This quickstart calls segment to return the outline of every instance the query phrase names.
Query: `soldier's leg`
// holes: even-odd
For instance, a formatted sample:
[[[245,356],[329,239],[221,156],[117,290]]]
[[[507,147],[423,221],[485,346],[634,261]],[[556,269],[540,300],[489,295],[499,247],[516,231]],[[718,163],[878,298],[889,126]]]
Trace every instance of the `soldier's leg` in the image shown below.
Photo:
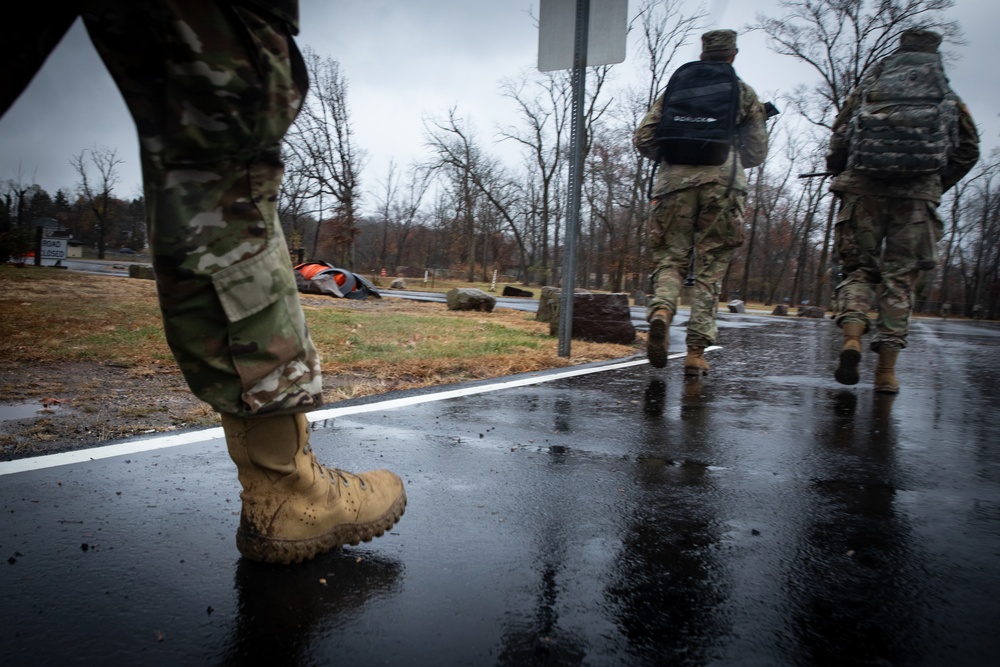
[[[403,513],[407,499],[400,478],[389,471],[374,471],[358,475],[320,465],[310,449],[308,420],[302,412],[322,402],[319,359],[307,332],[287,250],[275,210],[282,169],[278,145],[300,106],[306,84],[300,60],[286,24],[229,4],[179,0],[130,4],[95,0],[87,3],[84,21],[121,90],[139,129],[151,246],[168,341],[193,391],[220,411],[228,449],[243,487],[237,546],[245,558],[271,562],[294,563],[343,544],[373,539],[394,524]]]
[[[937,214],[935,204],[924,200],[898,199],[887,202],[887,229],[881,261],[882,290],[879,299],[879,311],[876,320],[876,334],[871,346],[874,351],[884,345],[900,349],[906,348],[913,301],[913,291],[921,271],[933,269],[937,261],[936,245],[943,233],[943,225]]]
[[[653,294],[647,307],[647,320],[650,324],[647,347],[647,354],[651,365],[660,369],[666,365],[668,354],[669,327],[677,310],[677,302],[687,267],[688,247],[690,243],[693,209],[690,195],[684,192],[669,194],[652,202],[648,231],[648,243],[654,257]]]
[[[654,261],[653,290],[647,309],[647,320],[656,310],[665,309],[676,315],[681,286],[687,273],[690,251],[693,219],[696,212],[696,191],[692,189],[671,193],[652,202],[647,243],[652,252]]]
[[[882,258],[882,289],[879,299],[879,311],[876,323],[876,334],[871,346],[879,355],[874,381],[874,391],[881,393],[898,394],[899,384],[895,374],[896,361],[901,350],[907,347],[909,326],[912,310],[913,291],[921,271],[932,269],[937,261],[937,243],[943,234],[943,226],[936,212],[936,204],[921,200],[898,199],[889,202],[887,229]]]
[[[742,245],[744,238],[743,195],[735,191],[727,192],[727,187],[715,184],[699,187],[696,248],[695,283],[693,290],[692,313],[688,328],[688,344],[714,345],[718,337],[716,319],[722,280],[736,249]]]
[[[695,283],[692,289],[692,305],[686,340],[688,353],[685,362],[685,375],[698,376],[708,373],[709,367],[703,356],[704,348],[717,342],[718,334],[716,319],[722,280],[734,253],[744,240],[743,195],[724,186],[713,184],[698,188],[698,211],[696,223],[697,230],[695,245]]]
[[[850,194],[843,194],[835,228],[835,245],[841,269],[842,279],[835,289],[837,308],[836,322],[841,326],[846,322],[861,322],[867,331],[871,324],[868,314],[876,305],[876,287],[882,281],[880,263],[882,240],[884,232],[885,204],[880,198]]]
[[[90,0],[83,14],[88,31],[124,96],[137,125],[141,149],[150,243],[168,342],[193,392],[221,412],[243,416],[305,410],[322,403],[320,362],[305,326],[285,241],[275,211],[281,174],[280,142],[300,106],[306,85],[299,56],[284,25],[225,3],[203,3],[192,0],[133,3]]]
[[[876,288],[881,282],[880,258],[885,216],[883,202],[877,198],[848,194],[841,196],[841,205],[835,228],[835,245],[842,272],[842,279],[835,289],[835,299],[837,311],[836,323],[842,329],[843,341],[834,378],[842,384],[853,385],[859,381],[858,367],[861,359],[861,338],[871,325],[868,313],[875,307]]]

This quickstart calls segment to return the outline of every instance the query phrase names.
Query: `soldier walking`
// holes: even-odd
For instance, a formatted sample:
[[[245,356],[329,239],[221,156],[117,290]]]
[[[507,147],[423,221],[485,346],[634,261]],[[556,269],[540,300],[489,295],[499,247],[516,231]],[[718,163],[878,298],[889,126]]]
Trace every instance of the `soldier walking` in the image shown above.
[[[874,326],[867,313],[877,310],[871,349],[879,354],[873,390],[883,393],[899,393],[894,367],[900,350],[907,346],[913,289],[921,271],[931,270],[937,263],[937,243],[943,235],[943,225],[936,212],[942,195],[968,173],[979,158],[979,138],[969,111],[949,86],[938,49],[942,36],[929,30],[911,29],[902,33],[898,50],[875,65],[849,97],[835,120],[827,159],[827,170],[836,177],[831,186],[840,203],[834,239],[842,271],[841,281],[836,288],[836,321],[843,331],[843,344],[834,378],[843,385],[855,385],[859,380],[858,366],[861,358],[861,337]]]
[[[664,368],[668,354],[668,330],[677,309],[682,284],[693,287],[693,298],[686,338],[685,376],[697,377],[708,373],[709,366],[703,357],[704,349],[717,341],[716,315],[722,279],[736,249],[744,242],[744,207],[747,182],[744,169],[762,164],[769,148],[764,108],[753,89],[737,77],[732,67],[737,51],[737,33],[731,30],[715,30],[703,34],[701,60],[685,64],[675,72],[666,89],[639,124],[632,141],[642,156],[658,162],[658,173],[652,193],[647,241],[654,257],[653,292],[646,311],[650,326],[647,353],[651,366]]]

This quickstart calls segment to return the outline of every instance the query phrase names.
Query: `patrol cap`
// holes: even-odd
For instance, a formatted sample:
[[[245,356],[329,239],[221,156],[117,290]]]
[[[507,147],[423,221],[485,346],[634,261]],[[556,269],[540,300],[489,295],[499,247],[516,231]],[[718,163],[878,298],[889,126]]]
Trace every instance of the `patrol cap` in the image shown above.
[[[724,52],[730,52],[735,54],[737,50],[737,32],[727,29],[708,31],[702,35],[702,54],[718,54]]]
[[[930,30],[919,28],[905,30],[900,37],[900,49],[907,51],[911,51],[936,53],[942,40],[941,34]]]

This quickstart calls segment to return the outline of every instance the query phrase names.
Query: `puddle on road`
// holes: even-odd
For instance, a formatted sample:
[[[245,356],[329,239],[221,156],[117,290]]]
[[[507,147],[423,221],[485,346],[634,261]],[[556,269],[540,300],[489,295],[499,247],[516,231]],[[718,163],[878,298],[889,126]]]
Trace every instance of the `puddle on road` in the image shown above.
[[[57,404],[53,404],[48,406],[41,403],[21,403],[19,404],[0,404],[0,422],[10,421],[40,417],[51,414],[55,414],[63,411],[63,406]]]

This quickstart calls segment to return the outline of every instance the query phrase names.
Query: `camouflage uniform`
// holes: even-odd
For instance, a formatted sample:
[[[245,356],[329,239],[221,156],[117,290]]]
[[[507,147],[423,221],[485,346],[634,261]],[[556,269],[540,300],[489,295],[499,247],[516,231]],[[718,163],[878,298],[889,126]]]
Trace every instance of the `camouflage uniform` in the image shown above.
[[[837,323],[841,326],[849,322],[863,323],[865,333],[873,326],[867,313],[877,309],[876,335],[871,344],[873,351],[882,346],[898,349],[906,348],[912,304],[912,291],[921,271],[931,270],[937,263],[937,243],[943,235],[943,224],[936,212],[941,195],[959,181],[974,166],[979,156],[979,137],[969,112],[957,97],[958,115],[957,147],[951,152],[945,172],[913,178],[878,179],[847,169],[850,157],[848,139],[851,120],[862,100],[863,90],[879,75],[887,60],[912,49],[936,54],[938,40],[914,31],[915,37],[903,36],[913,42],[877,64],[859,87],[851,93],[835,121],[827,161],[828,171],[837,175],[830,188],[841,199],[835,230],[835,243],[843,278],[836,288]]]
[[[307,411],[322,402],[320,363],[304,320],[286,244],[277,218],[276,203],[281,176],[280,142],[299,109],[308,84],[303,64],[291,35],[297,31],[297,0],[209,2],[194,0],[85,0],[75,3],[37,3],[29,8],[38,15],[23,25],[39,27],[29,35],[12,34],[2,52],[15,67],[0,77],[0,113],[10,106],[77,15],[81,16],[94,44],[121,91],[136,124],[140,142],[149,237],[167,340],[193,392],[220,412],[241,416]]]
[[[716,315],[722,279],[735,251],[744,242],[744,211],[747,182],[744,169],[762,164],[767,154],[768,138],[763,107],[752,88],[740,81],[740,109],[738,117],[738,145],[724,164],[717,166],[673,165],[660,161],[651,204],[647,243],[654,258],[653,293],[647,308],[647,320],[660,307],[676,314],[678,296],[688,272],[692,249],[696,251],[695,283],[686,344],[704,347],[717,341]],[[640,123],[633,137],[634,146],[646,158],[660,160],[655,134],[661,117],[663,98],[662,94]]]

